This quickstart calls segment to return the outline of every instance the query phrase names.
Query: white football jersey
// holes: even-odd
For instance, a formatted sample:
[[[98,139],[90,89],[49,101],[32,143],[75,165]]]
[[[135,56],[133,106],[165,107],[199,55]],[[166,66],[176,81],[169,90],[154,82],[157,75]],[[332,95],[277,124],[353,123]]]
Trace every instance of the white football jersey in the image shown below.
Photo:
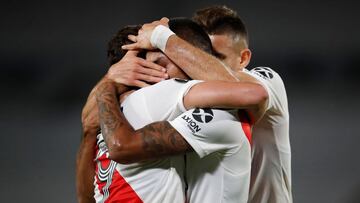
[[[186,156],[176,156],[153,161],[130,164],[119,164],[109,160],[107,150],[100,134],[99,137],[99,149],[97,161],[97,173],[95,183],[95,198],[97,202],[144,202],[155,203],[159,202],[168,203],[185,202],[185,192],[184,173],[188,184],[188,201],[193,202],[246,202],[249,188],[251,156],[250,145],[243,130],[244,125],[237,121],[237,111],[230,112],[217,110],[204,109],[186,110],[183,105],[183,97],[192,86],[202,81],[193,81],[185,82],[174,79],[165,81],[149,87],[138,90],[129,96],[122,104],[123,113],[134,128],[139,129],[150,123],[163,120],[175,120],[171,123],[184,137],[197,153],[190,153]],[[187,167],[186,173],[184,170],[186,161]],[[195,133],[190,134],[191,128]],[[184,115],[189,118],[184,120]]]
[[[269,96],[265,114],[253,127],[252,160],[252,169],[250,190],[249,199],[249,203],[292,203],[291,180],[291,153],[289,137],[289,117],[287,97],[284,84],[280,76],[273,70],[267,67],[258,67],[246,72],[256,78],[263,86],[266,89]]]
[[[185,179],[188,185],[187,196],[187,202],[194,203],[202,203],[206,202],[217,203],[246,203],[248,199],[251,167],[251,152],[250,143],[237,116],[237,111],[230,112],[216,109],[193,109],[195,110],[185,112],[170,123],[186,140],[196,152],[186,154],[186,163]]]
[[[101,134],[98,137],[98,151],[96,159],[97,163],[95,181],[95,196],[96,202],[125,202],[138,203],[142,202],[149,203],[184,203],[185,199],[184,182],[183,183],[184,156],[175,156],[161,159],[154,161],[147,161],[131,164],[120,164],[108,159],[108,152]],[[121,105],[122,110],[129,123],[136,129],[142,128],[146,125],[157,121],[170,120],[174,119],[183,112],[185,111],[183,104],[183,97],[187,92],[189,88],[200,81],[194,81],[184,82],[181,80],[174,79],[167,80],[139,90],[129,95]]]

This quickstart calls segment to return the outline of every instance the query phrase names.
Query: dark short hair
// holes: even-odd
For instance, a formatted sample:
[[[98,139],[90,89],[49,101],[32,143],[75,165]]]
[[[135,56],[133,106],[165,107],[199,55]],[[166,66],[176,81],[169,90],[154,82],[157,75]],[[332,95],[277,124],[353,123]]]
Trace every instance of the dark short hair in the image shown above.
[[[228,34],[233,36],[233,38],[239,37],[246,43],[244,47],[247,47],[249,43],[248,37],[248,33],[245,25],[237,13],[237,12],[225,6],[215,5],[195,11],[193,18],[193,20],[197,23],[210,35],[215,34]]]
[[[190,19],[181,17],[177,17],[179,18],[174,18],[170,19],[169,24],[169,28],[179,37],[188,42],[194,46],[210,54],[212,54],[212,48],[211,41],[208,35],[202,27],[197,24],[197,23]]]
[[[123,50],[121,47],[124,45],[133,43],[132,41],[128,39],[128,35],[137,35],[138,31],[141,27],[141,25],[128,25],[118,31],[111,39],[108,43],[107,56],[110,66],[120,61],[127,52],[127,50]]]

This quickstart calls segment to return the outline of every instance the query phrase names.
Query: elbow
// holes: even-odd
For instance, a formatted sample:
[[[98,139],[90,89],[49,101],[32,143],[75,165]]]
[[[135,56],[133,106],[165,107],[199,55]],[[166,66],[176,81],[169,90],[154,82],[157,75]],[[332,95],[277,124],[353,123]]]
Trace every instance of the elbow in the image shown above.
[[[256,103],[260,104],[263,103],[267,101],[269,96],[267,90],[266,92],[265,88],[260,85],[258,86],[260,86],[257,91],[258,99],[257,97],[258,102]]]
[[[124,146],[126,146],[124,143],[114,142],[108,145],[108,147],[109,159],[121,164],[128,164],[136,162],[132,160],[131,155],[129,152],[129,150]]]
[[[259,84],[256,84],[255,88],[252,88],[252,90],[249,95],[251,95],[249,103],[249,105],[254,107],[256,108],[262,104],[263,104],[267,101],[269,96],[268,93],[264,87]]]

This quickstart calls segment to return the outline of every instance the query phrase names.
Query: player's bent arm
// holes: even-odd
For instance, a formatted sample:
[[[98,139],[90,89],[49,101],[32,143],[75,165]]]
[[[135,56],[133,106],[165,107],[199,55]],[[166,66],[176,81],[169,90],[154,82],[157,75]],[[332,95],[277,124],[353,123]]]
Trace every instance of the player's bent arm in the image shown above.
[[[148,125],[138,130],[133,129],[125,132],[121,130],[119,130],[118,134],[115,136],[116,142],[113,142],[112,146],[108,146],[109,150],[109,158],[115,161],[123,164],[127,164],[141,161],[148,160],[156,159],[173,155],[183,154],[194,150],[191,147],[182,136],[182,135],[175,130],[167,121],[160,121]],[[124,125],[131,127],[128,123]],[[127,120],[123,116],[122,119]],[[124,138],[125,135],[129,138]]]
[[[77,197],[79,203],[91,203],[95,202],[94,195],[94,187],[93,183],[95,174],[95,164],[94,160],[96,151],[95,152],[96,142],[96,136],[100,130],[100,127],[98,115],[98,110],[96,100],[95,93],[100,85],[108,81],[106,77],[103,77],[92,90],[88,97],[87,101],[83,108],[81,117],[82,123],[82,130],[83,132],[79,149],[77,154],[76,163],[76,179]],[[127,89],[123,86],[121,91],[125,91]]]
[[[92,90],[89,95],[86,103],[83,108],[81,117],[82,125],[82,134],[80,146],[77,154],[76,161],[76,180],[77,198],[79,203],[91,203],[95,202],[94,195],[94,187],[93,183],[95,174],[95,164],[94,160],[95,156],[96,136],[100,130],[96,100],[95,94],[96,90],[101,83],[105,81],[103,77]]]
[[[223,108],[256,109],[260,109],[266,102],[268,98],[268,93],[262,85],[256,83],[248,82],[227,82],[211,81],[209,82],[204,82],[198,83],[192,87],[189,91],[184,97],[184,105],[186,109],[191,109],[196,107],[201,108]]]
[[[193,79],[208,80],[234,81],[238,81],[237,77],[233,74],[231,70],[224,64],[213,56],[205,52],[200,49],[193,46],[189,43],[179,37],[175,35],[171,35],[167,41],[165,50],[165,54],[173,61],[188,75]]]
[[[87,131],[91,133],[83,136],[77,156],[76,165],[76,180],[77,198],[79,203],[95,203],[94,194],[94,185],[93,185],[95,173],[95,163],[94,161],[95,153],[96,137],[96,132]],[[95,135],[90,135],[94,133]]]
[[[134,130],[120,111],[119,107],[119,103],[117,99],[117,93],[114,84],[108,83],[104,83],[97,92],[96,96],[99,113],[100,125],[104,139],[109,151],[109,158],[119,163],[126,164],[146,160],[153,159],[165,156],[178,154],[193,150],[190,146],[178,132],[166,121],[153,123],[146,126],[139,130]]]
[[[88,131],[99,131],[100,129],[99,119],[98,112],[97,104],[95,95],[98,88],[104,83],[106,83],[110,81],[115,81],[112,79],[110,79],[108,75],[105,75],[96,85],[92,90],[89,95],[85,105],[84,105],[81,118],[84,135],[85,136],[89,134]],[[118,92],[123,93],[128,90],[128,87],[124,84],[119,84],[118,87]]]
[[[87,131],[98,130],[100,129],[98,117],[98,110],[97,110],[95,94],[96,90],[101,83],[105,80],[103,77],[91,91],[83,108],[81,118],[83,130],[84,132],[84,136],[85,136],[89,133],[86,133]]]

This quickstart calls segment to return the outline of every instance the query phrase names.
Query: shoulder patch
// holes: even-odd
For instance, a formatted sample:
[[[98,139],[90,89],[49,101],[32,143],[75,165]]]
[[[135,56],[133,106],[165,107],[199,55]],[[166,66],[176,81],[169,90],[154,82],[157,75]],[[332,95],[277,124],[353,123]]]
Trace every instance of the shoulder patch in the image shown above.
[[[254,73],[265,79],[272,79],[274,77],[274,73],[273,73],[272,69],[271,69],[267,67],[257,67],[253,69],[250,72]]]

